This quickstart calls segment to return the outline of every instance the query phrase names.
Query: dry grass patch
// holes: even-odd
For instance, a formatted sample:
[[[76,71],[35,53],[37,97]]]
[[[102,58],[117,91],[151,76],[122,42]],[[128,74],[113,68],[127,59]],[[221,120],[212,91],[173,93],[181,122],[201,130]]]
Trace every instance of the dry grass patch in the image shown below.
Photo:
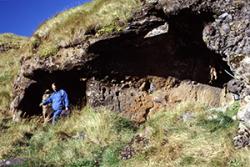
[[[243,166],[247,167],[250,162],[247,156],[250,152],[248,150],[242,151],[235,150],[232,144],[232,139],[237,129],[238,122],[232,121],[228,115],[232,115],[233,111],[236,112],[237,108],[236,109],[237,104],[233,104],[223,113],[216,111],[209,110],[209,108],[201,104],[183,103],[173,108],[161,113],[157,113],[151,117],[145,125],[145,128],[150,127],[154,129],[153,135],[149,137],[152,145],[151,148],[146,151],[140,152],[133,158],[124,163],[124,166],[157,166],[162,167],[169,166],[173,167],[190,166],[208,167],[223,166],[236,166],[238,167]],[[183,115],[188,112],[192,112],[192,116],[190,119],[184,120]],[[209,119],[211,114],[218,115],[213,119]],[[163,144],[162,143],[167,140],[168,141]],[[141,129],[143,132],[144,128]]]
[[[19,65],[19,60],[16,50],[10,50],[10,51],[3,53],[0,56],[0,72],[1,70],[0,77],[0,110],[7,110],[9,106],[10,103],[13,83],[14,78],[16,77],[20,66]]]
[[[3,33],[5,34],[0,34],[0,45],[6,45],[7,47],[16,48],[20,48],[21,45],[27,41],[27,38],[26,37],[18,36],[14,34],[8,33]]]
[[[138,128],[130,121],[119,116],[119,114],[102,109],[97,111],[87,107],[83,111],[74,110],[72,116],[68,118],[62,119],[54,126],[48,125],[43,127],[37,120],[32,119],[31,122],[23,122],[18,124],[4,123],[9,126],[0,137],[0,145],[3,148],[0,153],[0,157],[4,158],[13,157],[20,157],[29,159],[28,166],[36,165],[77,166],[86,166],[90,167],[99,166],[129,167],[132,166],[139,167],[144,166],[153,167],[178,167],[185,166],[214,167],[219,166],[236,167],[246,167],[250,163],[249,150],[235,150],[232,144],[232,140],[237,128],[237,122],[231,120],[230,116],[237,111],[237,104],[233,104],[223,113],[216,110],[212,110],[205,106],[200,104],[182,103],[163,112],[159,112],[155,114],[144,124]],[[135,154],[129,160],[121,160],[120,153],[124,147],[129,145],[135,148]],[[141,133],[146,142],[140,143],[128,144]],[[193,113],[188,119],[184,119],[184,115],[188,112]],[[29,133],[33,134],[30,138],[26,138]],[[211,114],[217,115],[210,119]]]
[[[22,47],[27,40],[26,38],[16,36],[12,34],[2,34],[4,35],[0,35],[0,43],[6,43],[12,46],[12,45],[16,45],[14,48],[4,52],[0,53],[0,72],[1,70],[0,77],[0,110],[2,110],[6,111],[8,108],[10,103],[12,90],[12,86],[14,78],[17,76],[20,66],[19,62],[21,55],[21,50],[19,49],[15,49],[15,47],[19,48]]]

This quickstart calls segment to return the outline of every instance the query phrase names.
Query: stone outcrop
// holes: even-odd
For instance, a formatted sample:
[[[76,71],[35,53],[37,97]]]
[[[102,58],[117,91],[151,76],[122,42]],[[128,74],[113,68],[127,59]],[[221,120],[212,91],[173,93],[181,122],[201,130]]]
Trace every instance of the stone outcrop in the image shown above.
[[[19,111],[32,115],[34,110],[39,111],[38,105],[43,90],[49,87],[52,80],[60,81],[65,88],[72,92],[71,97],[73,104],[90,105],[96,107],[104,107],[121,113],[135,121],[140,123],[145,121],[149,113],[179,102],[188,100],[202,102],[212,106],[217,106],[225,104],[228,98],[223,89],[223,85],[233,78],[226,73],[231,72],[236,79],[241,79],[245,86],[249,83],[249,55],[250,51],[249,38],[249,17],[250,5],[248,0],[235,1],[229,0],[145,0],[141,10],[135,13],[133,18],[129,22],[127,27],[122,31],[103,36],[90,35],[81,39],[73,39],[71,44],[64,44],[56,55],[49,57],[41,57],[37,54],[33,56],[27,55],[21,61],[22,66],[20,73],[15,82],[11,110],[15,113]],[[211,80],[210,71],[212,67],[215,68],[218,76],[218,80]],[[32,101],[33,107],[28,104]]]
[[[250,133],[249,128],[245,127],[244,125],[240,124],[239,128],[236,135],[233,139],[233,143],[236,149],[240,149],[246,147],[250,147]]]

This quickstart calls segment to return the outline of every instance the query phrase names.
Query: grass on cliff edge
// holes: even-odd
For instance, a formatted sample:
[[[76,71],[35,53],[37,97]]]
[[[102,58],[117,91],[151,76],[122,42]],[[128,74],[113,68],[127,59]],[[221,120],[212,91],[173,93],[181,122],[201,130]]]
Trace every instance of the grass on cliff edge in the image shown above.
[[[30,41],[28,47],[31,47],[31,50],[41,56],[52,56],[56,54],[58,50],[60,43],[64,43],[69,44],[75,39],[84,38],[84,33],[95,31],[95,35],[101,35],[119,31],[126,26],[128,19],[132,17],[133,11],[137,10],[140,4],[140,0],[94,0],[90,2],[63,12],[57,15],[51,19],[43,23],[36,31]]]
[[[176,167],[181,166],[194,166],[219,167],[223,166],[234,167],[247,167],[250,162],[249,155],[250,151],[246,149],[239,150],[235,150],[232,145],[232,139],[237,127],[237,123],[230,118],[238,109],[237,104],[233,104],[223,113],[219,111],[210,110],[202,105],[188,103],[184,103],[176,106],[165,111],[159,112],[149,118],[147,122],[139,127],[134,126],[132,122],[119,116],[118,114],[104,110],[96,111],[90,108],[86,108],[80,112],[74,110],[74,114],[68,119],[60,120],[56,126],[48,125],[44,127],[35,119],[14,124],[3,118],[0,119],[0,148],[0,159],[6,159],[16,157],[28,158],[27,164],[22,166],[83,166],[130,167],[149,167],[157,166],[161,167],[172,166]],[[124,146],[129,144],[131,140],[136,134],[142,134],[147,140],[147,144],[138,144],[133,146],[137,153],[129,160],[121,160],[119,153]],[[192,113],[190,118],[183,122],[183,114],[188,113]],[[81,134],[85,134],[81,137],[77,137]]]

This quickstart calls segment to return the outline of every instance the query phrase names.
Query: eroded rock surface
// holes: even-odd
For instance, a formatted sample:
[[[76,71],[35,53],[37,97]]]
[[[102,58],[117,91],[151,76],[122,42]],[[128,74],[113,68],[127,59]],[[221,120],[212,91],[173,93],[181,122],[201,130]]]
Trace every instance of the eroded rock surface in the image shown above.
[[[237,79],[241,78],[245,86],[249,81],[249,55],[250,51],[249,38],[249,17],[250,5],[248,0],[235,1],[231,0],[208,0],[204,1],[196,0],[146,0],[141,10],[135,14],[124,31],[106,36],[99,36],[91,35],[83,39],[77,39],[74,43],[61,46],[59,52],[52,57],[43,58],[38,55],[23,57],[21,71],[15,83],[11,108],[13,112],[21,111],[31,114],[40,108],[34,107],[29,107],[29,100],[33,97],[35,106],[39,101],[41,92],[50,86],[51,80],[58,80],[62,82],[72,79],[71,86],[69,81],[64,86],[74,92],[71,97],[74,104],[79,104],[76,99],[84,100],[83,104],[88,104],[95,107],[105,107],[123,114],[139,123],[144,122],[150,112],[156,111],[169,105],[188,100],[202,102],[212,106],[217,106],[225,104],[228,98],[223,89],[223,85],[232,79],[224,70],[231,72]],[[212,67],[216,69],[218,80],[211,81],[210,71]]]
[[[235,148],[239,149],[247,147],[250,147],[250,133],[249,128],[245,127],[244,125],[240,125],[238,131],[237,130],[237,134],[233,139],[233,143],[235,147]]]

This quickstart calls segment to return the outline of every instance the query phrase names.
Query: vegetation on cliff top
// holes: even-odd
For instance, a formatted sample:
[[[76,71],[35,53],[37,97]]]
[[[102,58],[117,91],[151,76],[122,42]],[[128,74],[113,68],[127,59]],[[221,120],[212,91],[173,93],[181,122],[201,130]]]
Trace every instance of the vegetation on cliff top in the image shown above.
[[[38,53],[38,55],[47,57],[56,54],[60,45],[69,44],[76,39],[84,38],[84,35],[89,34],[96,35],[96,36],[110,33],[119,31],[126,26],[128,20],[132,15],[135,10],[139,8],[140,2],[139,0],[93,0],[93,1],[61,13],[57,15],[51,19],[43,23],[36,31],[33,35],[30,42],[28,46],[29,50],[34,53]]]

